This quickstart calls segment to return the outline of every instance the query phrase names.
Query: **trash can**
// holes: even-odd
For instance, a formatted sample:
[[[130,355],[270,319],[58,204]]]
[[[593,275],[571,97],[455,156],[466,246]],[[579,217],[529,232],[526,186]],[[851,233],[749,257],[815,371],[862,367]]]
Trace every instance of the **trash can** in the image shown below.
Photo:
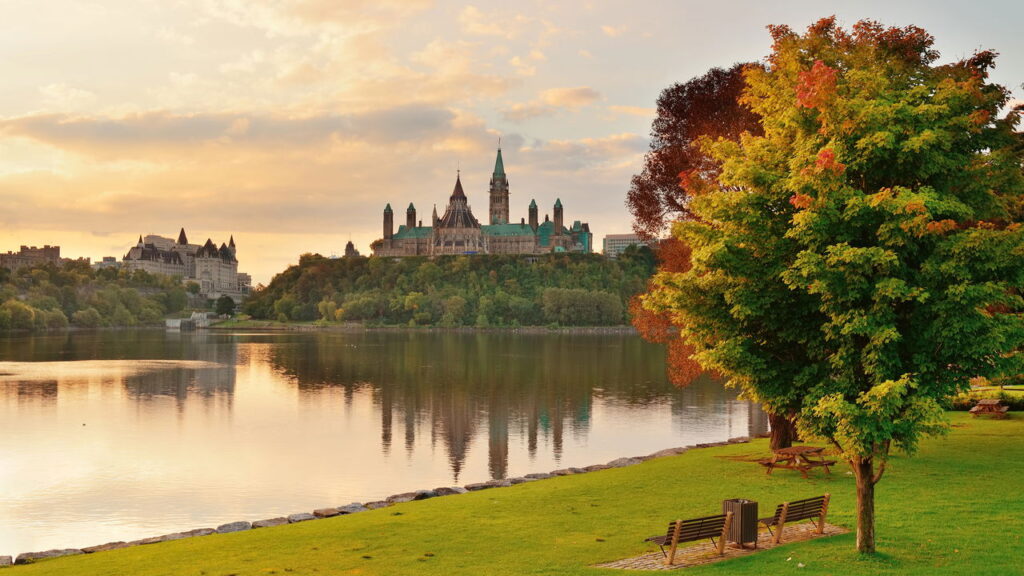
[[[728,538],[728,542],[735,542],[742,548],[748,543],[753,543],[756,548],[758,531],[758,502],[746,499],[727,499],[722,502],[722,513],[733,512]]]

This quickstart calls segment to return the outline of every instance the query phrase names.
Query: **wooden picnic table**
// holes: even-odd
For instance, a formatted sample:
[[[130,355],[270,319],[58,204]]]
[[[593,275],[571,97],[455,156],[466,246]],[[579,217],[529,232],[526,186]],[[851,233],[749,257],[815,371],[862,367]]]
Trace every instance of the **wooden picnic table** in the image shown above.
[[[771,474],[774,468],[786,468],[800,471],[804,478],[807,478],[807,472],[816,467],[823,467],[825,472],[830,474],[829,466],[837,464],[835,460],[825,460],[824,447],[801,445],[774,450],[772,458],[758,461],[767,468],[767,474]]]
[[[979,400],[975,406],[970,409],[970,413],[974,418],[980,414],[992,415],[995,418],[1000,419],[1004,418],[1010,407],[1001,403],[1000,399],[990,398],[984,398]]]

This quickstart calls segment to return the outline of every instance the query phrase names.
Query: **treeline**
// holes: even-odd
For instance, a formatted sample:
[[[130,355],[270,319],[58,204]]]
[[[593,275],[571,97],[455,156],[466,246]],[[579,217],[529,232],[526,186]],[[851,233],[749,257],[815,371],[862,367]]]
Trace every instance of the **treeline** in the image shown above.
[[[532,257],[493,255],[394,258],[361,257],[330,259],[317,255],[302,255],[299,263],[274,277],[269,286],[257,288],[242,307],[253,318],[284,321],[361,322],[370,324],[444,326],[615,325],[626,323],[626,304],[631,296],[643,290],[654,269],[654,258],[647,248],[631,249],[616,261],[594,254],[555,254]]]
[[[0,331],[60,329],[75,326],[87,328],[114,326],[132,326],[162,323],[165,315],[183,310],[189,302],[189,288],[194,293],[199,285],[184,287],[177,278],[150,274],[141,270],[132,271],[109,268],[94,271],[87,263],[74,261],[57,266],[51,264],[20,268],[13,272],[0,267]]]

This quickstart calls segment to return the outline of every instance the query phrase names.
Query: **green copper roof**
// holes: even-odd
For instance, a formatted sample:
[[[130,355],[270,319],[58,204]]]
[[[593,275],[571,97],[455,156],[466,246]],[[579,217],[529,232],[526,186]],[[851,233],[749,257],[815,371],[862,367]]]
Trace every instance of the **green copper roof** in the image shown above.
[[[553,206],[558,207],[562,207],[562,203],[561,203],[560,199],[556,199],[555,205]]]
[[[410,212],[415,211],[415,208],[412,202],[411,201],[407,210],[408,211]]]
[[[494,171],[494,176],[500,176],[504,177],[505,175],[502,156],[500,147],[498,148],[495,166]]]
[[[507,224],[485,225],[481,226],[482,234],[489,236],[512,237],[515,236],[533,236],[534,232],[529,225],[519,223]]]
[[[393,212],[392,207],[391,209],[390,203],[388,203],[385,208],[384,212],[386,213],[390,213]]]
[[[414,227],[410,228],[404,225],[400,225],[397,231],[392,238],[398,239],[426,238],[430,236],[432,229],[431,227]]]
[[[536,204],[535,200],[532,199],[530,204],[529,207],[535,209],[537,208],[537,204]]]

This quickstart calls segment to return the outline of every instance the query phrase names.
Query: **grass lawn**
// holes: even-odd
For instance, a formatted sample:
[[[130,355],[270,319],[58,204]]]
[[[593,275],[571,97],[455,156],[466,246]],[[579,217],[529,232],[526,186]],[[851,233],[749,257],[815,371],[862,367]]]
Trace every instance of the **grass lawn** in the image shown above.
[[[657,549],[640,541],[663,530],[667,520],[718,513],[721,499],[742,497],[759,500],[762,515],[770,514],[778,502],[831,492],[829,522],[854,528],[854,482],[844,466],[837,466],[830,477],[817,470],[806,480],[793,471],[779,470],[769,477],[759,465],[743,460],[767,454],[766,439],[754,443],[698,450],[629,467],[411,503],[349,516],[239,533],[201,537],[7,568],[12,576],[47,574],[83,576],[111,574],[197,576],[292,574],[438,575],[627,574],[633,573],[588,567]],[[683,570],[688,575],[731,575],[822,574],[847,575],[1024,574],[1024,501],[1019,490],[1024,471],[1024,417],[1017,413],[1002,421],[949,413],[955,427],[949,436],[927,441],[915,458],[895,457],[877,489],[878,555],[861,559],[854,549],[854,534],[797,543],[716,564]]]

